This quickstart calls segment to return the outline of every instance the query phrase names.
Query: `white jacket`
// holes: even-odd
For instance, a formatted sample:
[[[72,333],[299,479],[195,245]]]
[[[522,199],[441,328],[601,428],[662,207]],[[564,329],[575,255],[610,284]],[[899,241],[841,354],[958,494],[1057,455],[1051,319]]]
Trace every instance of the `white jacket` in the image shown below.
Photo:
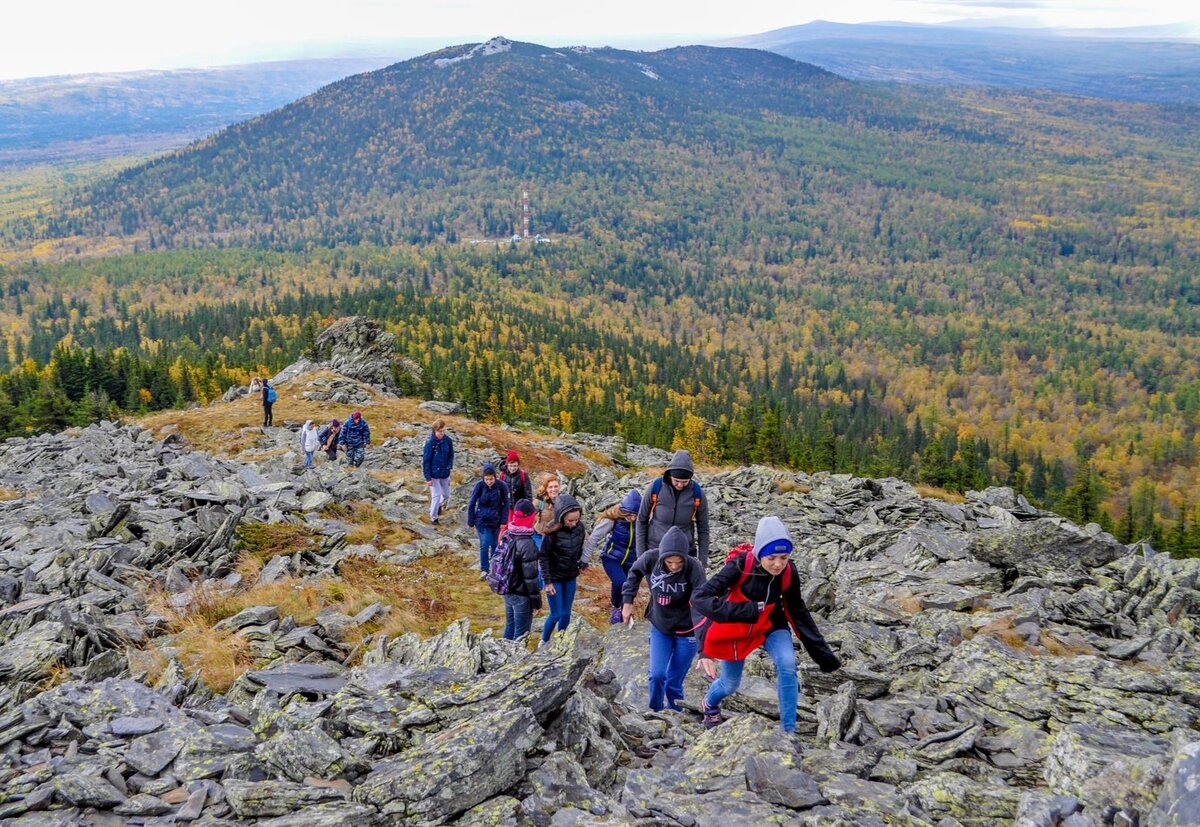
[[[321,442],[319,437],[319,433],[312,420],[307,420],[300,433],[300,442],[302,451],[307,452],[314,452],[321,448]]]

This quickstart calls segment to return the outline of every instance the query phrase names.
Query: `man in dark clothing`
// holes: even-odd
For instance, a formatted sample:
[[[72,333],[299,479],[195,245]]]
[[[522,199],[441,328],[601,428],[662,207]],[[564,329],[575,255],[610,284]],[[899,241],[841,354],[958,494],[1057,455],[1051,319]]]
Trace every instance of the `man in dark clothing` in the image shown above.
[[[370,427],[359,411],[355,411],[342,427],[340,433],[339,442],[345,450],[348,463],[356,467],[360,467],[365,458],[365,447],[371,443]]]
[[[264,416],[263,427],[273,426],[273,405],[277,396],[277,392],[268,380],[264,380],[262,390],[262,401]]]
[[[450,498],[450,477],[454,461],[454,449],[452,440],[446,433],[446,426],[444,420],[438,419],[431,425],[431,434],[424,447],[422,465],[424,478],[431,491],[430,518],[433,524],[438,524],[441,511]]]
[[[486,576],[489,566],[490,556],[495,550],[501,525],[509,518],[509,491],[506,483],[498,479],[495,466],[491,463],[485,463],[482,469],[482,478],[473,489],[468,505],[467,514],[468,526],[476,529],[479,538],[481,576]]]
[[[707,568],[710,538],[708,504],[698,484],[693,481],[694,468],[690,452],[680,449],[674,454],[661,479],[654,480],[644,491],[635,527],[635,545],[639,556],[648,549],[658,547],[669,528],[678,526],[689,537],[689,554],[698,558],[702,566]]]
[[[501,472],[499,478],[509,486],[510,496],[510,501],[514,503],[522,499],[533,500],[533,492],[527,472],[520,467],[520,458],[518,452],[511,449],[507,454],[504,468]]]
[[[794,547],[786,528],[778,517],[770,516],[760,519],[753,546],[739,547],[740,553],[694,593],[692,604],[696,615],[698,640],[702,653],[700,662],[709,677],[718,677],[710,687],[702,707],[705,727],[712,728],[721,722],[720,703],[740,685],[745,660],[756,648],[763,647],[774,663],[782,729],[794,733],[797,719],[798,677],[792,634],[794,630],[807,652],[823,672],[833,672],[842,665],[815,624],[803,600],[799,575],[789,557]],[[715,659],[720,661],[720,677],[716,675]]]
[[[704,571],[698,560],[689,555],[687,536],[678,527],[670,527],[659,548],[648,552],[635,561],[622,588],[622,619],[629,624],[632,619],[636,595],[641,581],[648,577],[650,596],[647,614],[650,621],[649,692],[649,705],[652,710],[661,710],[665,703],[671,710],[680,710],[679,703],[684,697],[684,681],[696,652],[695,626],[689,604],[694,593],[705,581]]]

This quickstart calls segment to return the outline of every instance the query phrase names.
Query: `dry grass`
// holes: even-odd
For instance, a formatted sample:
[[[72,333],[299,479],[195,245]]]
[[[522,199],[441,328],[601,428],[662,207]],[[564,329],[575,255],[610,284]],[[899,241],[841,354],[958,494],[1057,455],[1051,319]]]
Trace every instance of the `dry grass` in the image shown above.
[[[959,504],[966,502],[966,498],[960,493],[941,488],[936,487],[923,484],[917,484],[913,487],[921,497],[940,500],[945,502]]]
[[[353,530],[347,534],[347,542],[351,544],[369,544],[381,550],[406,544],[411,542],[418,536],[401,524],[388,519],[372,504],[362,501],[355,501],[346,503],[331,503],[322,510],[323,516],[339,520],[354,526]]]
[[[9,488],[0,488],[0,501],[9,501],[19,499],[24,496],[23,492]]]
[[[792,477],[786,477],[776,480],[774,488],[778,494],[795,493],[808,494],[811,490],[811,486],[801,483]]]

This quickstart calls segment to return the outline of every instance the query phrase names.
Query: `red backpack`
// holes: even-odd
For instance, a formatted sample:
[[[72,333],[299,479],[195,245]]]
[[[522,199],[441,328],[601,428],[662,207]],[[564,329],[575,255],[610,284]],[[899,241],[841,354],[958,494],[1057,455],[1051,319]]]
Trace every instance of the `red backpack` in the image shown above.
[[[771,618],[774,602],[766,605],[754,623],[724,622],[705,618],[701,626],[707,625],[708,629],[703,639],[703,656],[719,660],[742,661],[756,649],[762,646],[772,626]],[[731,549],[725,558],[727,564],[741,557],[744,561],[738,581],[730,590],[726,598],[728,602],[749,602],[742,592],[742,587],[753,571],[756,560],[753,544],[743,544]],[[782,572],[780,599],[782,604],[782,594],[791,586],[791,565]],[[785,615],[787,614],[786,604],[783,604]],[[789,625],[792,620],[788,614]]]

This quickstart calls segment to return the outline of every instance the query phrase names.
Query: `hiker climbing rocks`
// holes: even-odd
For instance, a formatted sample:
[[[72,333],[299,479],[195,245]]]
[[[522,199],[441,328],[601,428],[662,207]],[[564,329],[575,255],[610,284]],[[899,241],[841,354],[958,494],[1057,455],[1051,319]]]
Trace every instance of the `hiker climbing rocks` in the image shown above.
[[[509,515],[509,491],[506,483],[498,479],[495,466],[489,462],[482,466],[482,479],[476,483],[469,500],[467,511],[467,520],[468,526],[476,529],[479,540],[481,577],[486,575],[489,565],[490,555],[496,548],[500,528]]]
[[[601,550],[599,557],[604,570],[611,583],[610,596],[611,608],[610,623],[622,623],[622,589],[629,571],[637,557],[633,527],[641,501],[641,492],[632,488],[619,502],[614,504],[599,515],[597,523],[587,541],[587,553],[589,560],[598,546]]]
[[[539,579],[539,567],[540,553],[533,541],[533,524],[538,513],[530,500],[521,499],[514,506],[504,536],[491,560],[487,579],[492,590],[503,596],[505,607],[505,623],[503,639],[516,640],[527,635],[531,627],[533,610],[541,606]]]
[[[545,536],[541,547],[540,571],[545,587],[549,612],[543,626],[542,643],[548,642],[556,626],[561,630],[565,630],[570,622],[578,575],[587,567],[588,562],[583,552],[587,535],[582,522],[582,508],[571,494],[560,494],[555,501],[555,518],[556,528]]]
[[[690,554],[698,558],[703,566],[707,568],[710,536],[707,502],[699,485],[694,479],[694,467],[690,453],[684,449],[675,452],[662,477],[654,480],[643,492],[636,523],[636,548],[639,555],[648,549],[658,547],[670,526],[679,527],[688,536]]]
[[[305,457],[304,467],[309,468],[313,466],[313,457],[315,452],[321,445],[321,439],[313,420],[309,419],[304,422],[299,437],[301,449]]]
[[[441,512],[447,505],[450,495],[450,477],[454,461],[454,449],[452,440],[446,433],[445,420],[439,419],[431,424],[431,434],[424,446],[422,465],[423,475],[426,483],[430,488],[430,518],[433,525],[438,525]]]
[[[321,448],[326,454],[328,460],[332,462],[336,461],[341,427],[341,422],[335,418],[319,433],[319,438],[321,442]]]
[[[339,439],[340,443],[345,450],[347,463],[356,467],[361,466],[365,458],[365,447],[371,443],[371,436],[368,424],[359,411],[354,411],[349,419],[341,429]]]
[[[649,641],[649,705],[652,710],[662,710],[664,705],[673,710],[680,710],[678,703],[684,698],[684,681],[696,653],[695,623],[690,608],[690,602],[695,592],[705,581],[704,571],[698,560],[689,555],[687,536],[678,527],[670,527],[658,549],[651,550],[637,559],[624,583],[622,595],[622,619],[627,623],[632,620],[636,595],[643,578],[648,581],[650,596],[647,613],[650,622]]]
[[[717,678],[710,686],[702,707],[706,729],[721,723],[720,703],[739,688],[745,659],[760,646],[765,649],[775,665],[782,730],[792,734],[796,728],[798,689],[797,669],[792,636],[793,629],[807,652],[824,673],[839,669],[840,661],[828,645],[804,604],[798,572],[789,558],[794,546],[786,528],[778,517],[768,516],[759,521],[753,546],[743,545],[731,550],[722,569],[696,591],[691,602],[697,617],[697,635],[702,652],[700,664],[709,677]],[[720,660],[719,678],[715,663]]]

